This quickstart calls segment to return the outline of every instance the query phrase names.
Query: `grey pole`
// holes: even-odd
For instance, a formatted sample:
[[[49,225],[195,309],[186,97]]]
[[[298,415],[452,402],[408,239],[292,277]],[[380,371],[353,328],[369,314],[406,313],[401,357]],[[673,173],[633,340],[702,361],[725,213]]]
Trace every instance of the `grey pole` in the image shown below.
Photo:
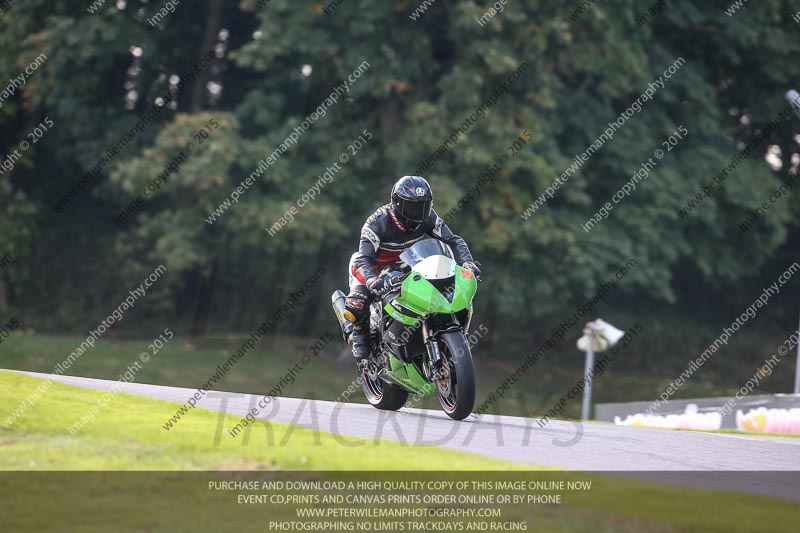
[[[785,95],[785,99],[789,102],[796,114],[800,117],[800,93],[793,89],[788,91]]]
[[[794,393],[796,394],[800,394],[800,342],[798,342],[797,347],[797,360],[795,376],[795,380]],[[800,335],[800,321],[799,319],[798,331],[798,335]]]
[[[591,391],[593,378],[589,374],[594,365],[594,350],[593,345],[595,337],[595,333],[593,329],[590,335],[590,341],[588,349],[586,353],[585,368],[584,376],[587,378],[583,392],[582,417],[583,420],[588,420],[590,416],[591,404]]]
[[[786,100],[789,102],[798,117],[800,117],[800,93],[793,89],[787,92],[785,96]],[[797,347],[797,361],[795,377],[794,394],[800,394],[800,341]],[[800,324],[799,322],[798,333],[800,335]]]

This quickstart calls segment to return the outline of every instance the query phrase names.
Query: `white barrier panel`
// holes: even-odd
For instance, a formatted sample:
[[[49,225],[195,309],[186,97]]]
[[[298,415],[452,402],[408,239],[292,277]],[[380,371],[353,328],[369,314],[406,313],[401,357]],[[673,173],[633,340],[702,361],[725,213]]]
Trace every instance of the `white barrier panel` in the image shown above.
[[[683,414],[656,415],[638,413],[628,416],[623,420],[618,416],[613,417],[615,425],[677,429],[712,430],[717,430],[721,429],[722,416],[718,411],[707,413],[699,413],[696,403],[687,405]]]
[[[800,408],[782,409],[784,408],[769,408],[760,407],[758,408],[749,410],[745,415],[742,410],[737,410],[736,417],[736,421],[737,429],[750,432],[759,432],[793,434],[800,434]]]

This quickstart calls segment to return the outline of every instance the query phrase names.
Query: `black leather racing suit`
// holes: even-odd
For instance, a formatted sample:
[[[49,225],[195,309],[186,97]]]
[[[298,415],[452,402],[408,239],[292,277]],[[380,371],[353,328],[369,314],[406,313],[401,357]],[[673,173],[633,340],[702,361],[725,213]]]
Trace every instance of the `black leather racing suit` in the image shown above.
[[[350,292],[346,301],[347,308],[356,316],[355,333],[365,333],[368,329],[370,293],[365,285],[386,267],[398,263],[400,254],[417,242],[426,238],[435,238],[447,244],[452,248],[456,262],[460,265],[474,261],[467,245],[462,238],[454,234],[433,209],[427,220],[415,230],[408,230],[395,215],[390,203],[377,209],[366,221],[362,228],[358,252],[351,257],[349,282]]]

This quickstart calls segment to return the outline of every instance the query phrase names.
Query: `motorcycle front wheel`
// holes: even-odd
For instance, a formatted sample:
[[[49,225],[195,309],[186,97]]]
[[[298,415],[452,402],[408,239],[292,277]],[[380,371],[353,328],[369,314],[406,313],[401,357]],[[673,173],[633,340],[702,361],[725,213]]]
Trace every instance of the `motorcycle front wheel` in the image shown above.
[[[446,414],[453,419],[461,420],[469,416],[474,406],[476,392],[475,387],[475,374],[470,349],[463,332],[459,331],[443,332],[439,339],[440,350],[443,358],[442,370],[443,378],[434,380],[440,405]]]

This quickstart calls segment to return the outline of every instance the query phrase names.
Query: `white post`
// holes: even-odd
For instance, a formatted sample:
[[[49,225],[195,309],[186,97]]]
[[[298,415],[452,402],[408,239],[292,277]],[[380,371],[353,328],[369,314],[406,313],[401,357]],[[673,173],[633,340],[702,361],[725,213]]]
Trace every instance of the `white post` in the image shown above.
[[[594,347],[595,333],[594,328],[592,328],[588,350],[586,351],[585,370],[584,374],[587,378],[583,392],[582,419],[584,420],[588,420],[590,416],[591,404],[591,392],[593,377],[589,376],[590,372],[594,365]]]
[[[591,407],[591,391],[593,383],[593,376],[592,371],[594,366],[595,352],[601,352],[614,346],[625,334],[625,332],[598,318],[594,321],[587,323],[583,330],[583,335],[576,343],[579,350],[586,352],[585,370],[584,375],[585,382],[583,390],[582,419],[587,421],[590,417]],[[601,341],[595,346],[595,340]]]

